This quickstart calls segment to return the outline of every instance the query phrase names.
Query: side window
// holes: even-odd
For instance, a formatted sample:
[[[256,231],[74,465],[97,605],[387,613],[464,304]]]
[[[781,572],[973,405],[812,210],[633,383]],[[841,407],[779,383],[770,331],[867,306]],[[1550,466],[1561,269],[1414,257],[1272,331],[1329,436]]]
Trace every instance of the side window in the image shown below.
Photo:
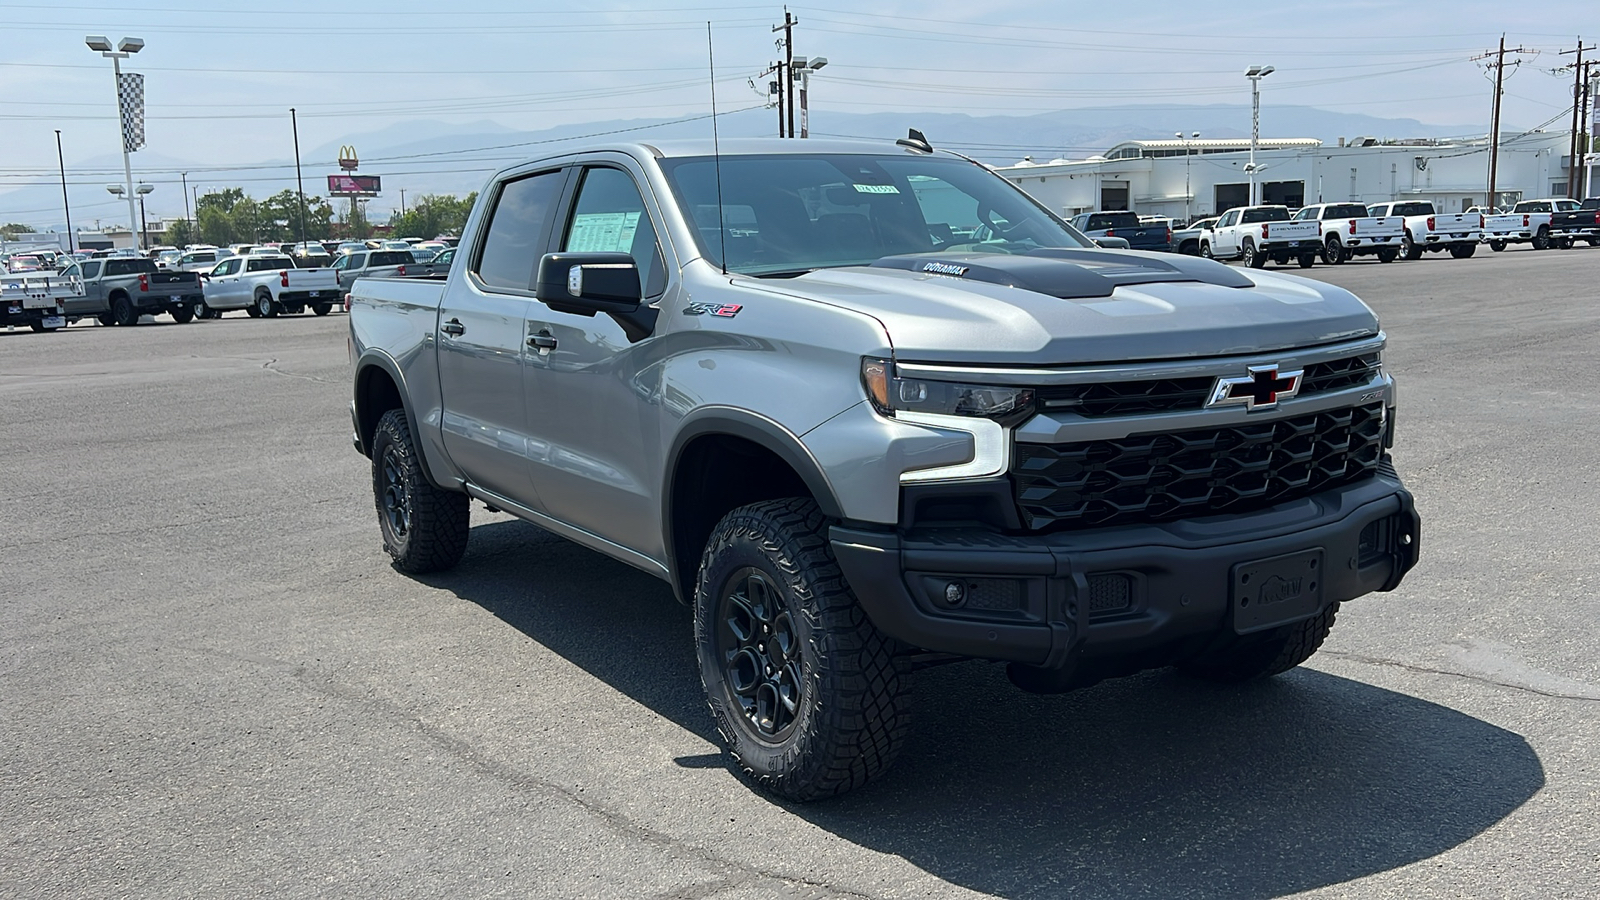
[[[1312,208],[1302,209],[1294,218],[1296,220],[1309,220],[1315,218],[1316,214],[1316,210]]]
[[[529,176],[504,184],[492,212],[483,246],[474,270],[486,285],[526,291],[531,289],[535,268],[544,252],[546,229],[565,182],[566,172],[559,170]]]
[[[1223,227],[1232,226],[1237,219],[1238,214],[1237,211],[1228,211],[1217,224],[1217,227]]]
[[[347,258],[346,269],[359,269],[364,267],[366,262],[367,257],[367,253],[352,253]]]
[[[655,231],[638,189],[630,175],[618,169],[598,167],[586,169],[561,246],[564,252],[617,252],[631,254],[638,265],[644,297],[658,296],[665,288],[664,268]]]
[[[82,266],[83,278],[90,279],[99,277],[101,268],[104,263],[97,261],[85,261]]]

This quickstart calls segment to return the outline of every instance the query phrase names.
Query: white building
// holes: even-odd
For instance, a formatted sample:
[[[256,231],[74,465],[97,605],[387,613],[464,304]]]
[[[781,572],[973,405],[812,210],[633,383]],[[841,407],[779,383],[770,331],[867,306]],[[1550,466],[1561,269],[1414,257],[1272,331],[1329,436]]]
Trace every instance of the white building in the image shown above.
[[[1084,211],[1125,209],[1187,221],[1248,204],[1250,179],[1246,169],[1249,159],[1249,139],[1128,141],[1111,148],[1103,157],[1038,163],[1030,160],[996,170],[1057,213],[1067,217]],[[1432,200],[1440,211],[1460,211],[1486,203],[1489,152],[1487,140],[1431,139],[1388,140],[1360,137],[1328,146],[1318,139],[1260,140],[1257,155],[1260,202],[1298,206],[1319,202],[1376,202],[1398,198]],[[1536,132],[1502,139],[1496,188],[1502,206],[1532,197],[1566,196],[1569,133]]]

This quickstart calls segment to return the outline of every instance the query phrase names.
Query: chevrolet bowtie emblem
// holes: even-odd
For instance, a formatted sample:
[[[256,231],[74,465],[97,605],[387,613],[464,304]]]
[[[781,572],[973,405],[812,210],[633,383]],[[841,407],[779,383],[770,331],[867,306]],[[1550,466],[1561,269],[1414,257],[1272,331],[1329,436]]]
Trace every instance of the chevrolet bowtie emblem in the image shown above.
[[[1275,365],[1248,367],[1246,377],[1219,377],[1206,406],[1211,407],[1242,404],[1250,411],[1275,408],[1279,401],[1296,397],[1301,385],[1304,370],[1282,371]]]

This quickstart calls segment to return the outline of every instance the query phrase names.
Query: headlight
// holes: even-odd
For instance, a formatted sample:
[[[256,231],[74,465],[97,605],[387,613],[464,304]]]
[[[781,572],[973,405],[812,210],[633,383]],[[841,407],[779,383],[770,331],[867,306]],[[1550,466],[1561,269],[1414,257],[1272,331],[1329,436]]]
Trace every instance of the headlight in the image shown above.
[[[862,365],[862,378],[865,391],[879,413],[892,418],[897,412],[992,419],[1006,425],[1018,423],[1032,413],[1034,397],[1033,389],[957,383],[897,377],[891,360],[864,358]]]

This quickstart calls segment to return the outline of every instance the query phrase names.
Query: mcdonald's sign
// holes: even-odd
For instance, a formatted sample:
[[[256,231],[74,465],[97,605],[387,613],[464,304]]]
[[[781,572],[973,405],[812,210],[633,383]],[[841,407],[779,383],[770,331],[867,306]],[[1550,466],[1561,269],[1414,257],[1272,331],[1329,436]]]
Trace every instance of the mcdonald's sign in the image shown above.
[[[342,169],[348,171],[353,171],[357,169],[359,165],[359,160],[356,152],[353,146],[345,145],[340,148],[339,155],[339,163]]]

